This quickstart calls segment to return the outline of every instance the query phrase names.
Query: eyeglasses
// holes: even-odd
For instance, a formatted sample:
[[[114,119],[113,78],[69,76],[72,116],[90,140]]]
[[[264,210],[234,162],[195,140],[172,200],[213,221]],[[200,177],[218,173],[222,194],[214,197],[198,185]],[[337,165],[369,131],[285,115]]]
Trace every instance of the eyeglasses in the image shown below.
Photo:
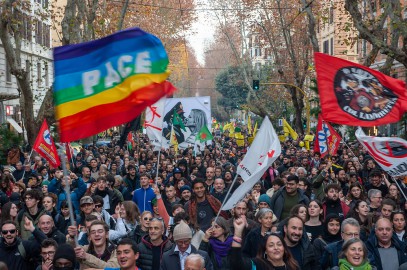
[[[25,199],[24,197],[25,201],[33,200],[35,198],[29,197],[25,197]]]
[[[151,221],[154,219],[152,218],[144,217],[143,220],[146,221],[148,220]]]
[[[359,237],[359,233],[354,233],[351,232],[347,233],[342,233],[349,237]]]
[[[49,257],[55,255],[55,251],[50,251],[48,252],[41,252],[41,255],[44,257]]]
[[[176,240],[175,242],[178,246],[185,245],[189,245],[191,243],[191,239],[186,239],[188,240]]]
[[[9,234],[8,233],[12,234],[16,233],[16,229],[12,229],[10,230],[2,230],[2,234],[5,235]]]
[[[102,208],[102,205],[100,204],[95,204],[95,208]]]

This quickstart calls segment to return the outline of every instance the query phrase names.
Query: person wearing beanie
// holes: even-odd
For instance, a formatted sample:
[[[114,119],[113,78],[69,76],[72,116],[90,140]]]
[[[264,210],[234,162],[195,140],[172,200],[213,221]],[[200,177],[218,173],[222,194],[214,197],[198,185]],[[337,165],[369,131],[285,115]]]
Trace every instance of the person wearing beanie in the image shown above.
[[[181,187],[180,190],[181,199],[179,203],[183,205],[190,200],[192,194],[192,190],[190,186],[189,185],[185,185]]]
[[[196,249],[191,243],[192,236],[192,232],[188,224],[182,221],[177,225],[176,225],[173,231],[173,238],[175,245],[169,250],[164,253],[162,259],[161,266],[161,270],[183,270],[186,257],[191,254],[198,254],[202,256],[205,260],[205,266],[206,270],[214,270],[213,266],[207,252]]]
[[[258,200],[258,207],[261,208],[270,208],[271,206],[271,199],[267,194],[264,194],[260,195],[260,196]]]
[[[63,244],[59,245],[55,253],[53,260],[53,269],[56,270],[72,270],[76,269],[76,257],[75,252],[72,246],[68,244]]]

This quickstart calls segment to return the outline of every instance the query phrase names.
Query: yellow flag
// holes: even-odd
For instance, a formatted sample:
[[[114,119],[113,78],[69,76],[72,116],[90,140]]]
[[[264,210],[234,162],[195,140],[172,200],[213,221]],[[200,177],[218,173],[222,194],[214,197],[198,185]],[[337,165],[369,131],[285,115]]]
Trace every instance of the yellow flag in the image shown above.
[[[174,146],[175,152],[178,152],[178,143],[174,129],[174,126],[172,126],[170,138],[170,144]]]
[[[248,117],[248,121],[247,126],[248,130],[248,134],[252,134],[252,129],[251,118],[249,114]]]
[[[284,118],[283,121],[283,128],[285,136],[288,136],[289,133],[291,137],[295,140],[298,138],[298,135],[287,122]]]
[[[257,121],[256,121],[253,132],[253,137],[255,137],[258,130],[258,125]]]
[[[234,135],[236,142],[236,144],[240,147],[244,146],[244,135],[240,133],[242,132],[237,132],[239,133],[235,133]]]

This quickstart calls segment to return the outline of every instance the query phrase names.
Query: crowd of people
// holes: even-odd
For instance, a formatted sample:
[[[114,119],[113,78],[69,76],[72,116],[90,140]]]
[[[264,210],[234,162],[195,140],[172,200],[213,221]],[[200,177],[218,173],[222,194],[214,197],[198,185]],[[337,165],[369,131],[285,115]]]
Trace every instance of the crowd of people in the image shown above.
[[[335,155],[321,158],[320,153],[300,147],[298,141],[288,140],[281,144],[283,152],[246,195],[229,211],[221,211],[222,205],[243,181],[236,173],[236,168],[247,152],[247,147],[238,147],[234,139],[224,136],[219,137],[195,154],[192,147],[177,151],[172,147],[155,152],[144,134],[135,134],[137,145],[131,150],[114,145],[97,147],[93,145],[84,148],[68,162],[68,175],[59,168],[51,168],[43,158],[25,153],[2,167],[0,185],[1,225],[0,254],[0,269],[21,269],[58,270],[81,269],[204,270],[299,269],[368,269],[388,270],[407,269],[406,198],[406,186],[402,178],[392,179],[381,170],[367,151],[357,144],[342,145]]]

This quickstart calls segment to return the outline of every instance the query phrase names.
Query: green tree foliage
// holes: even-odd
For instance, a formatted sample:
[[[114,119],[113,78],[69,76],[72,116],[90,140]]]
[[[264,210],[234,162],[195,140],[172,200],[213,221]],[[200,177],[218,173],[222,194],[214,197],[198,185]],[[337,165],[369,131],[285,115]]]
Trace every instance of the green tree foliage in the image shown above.
[[[0,125],[0,164],[7,164],[7,156],[8,150],[14,146],[18,146],[22,144],[23,140],[22,137],[11,131],[9,129],[6,124],[2,124],[4,125]]]
[[[216,76],[215,81],[215,88],[218,92],[222,94],[222,97],[218,100],[218,104],[226,108],[236,108],[241,105],[245,104],[246,100],[249,90],[246,83],[243,79],[241,68],[236,66],[231,66],[226,69],[222,71]]]

